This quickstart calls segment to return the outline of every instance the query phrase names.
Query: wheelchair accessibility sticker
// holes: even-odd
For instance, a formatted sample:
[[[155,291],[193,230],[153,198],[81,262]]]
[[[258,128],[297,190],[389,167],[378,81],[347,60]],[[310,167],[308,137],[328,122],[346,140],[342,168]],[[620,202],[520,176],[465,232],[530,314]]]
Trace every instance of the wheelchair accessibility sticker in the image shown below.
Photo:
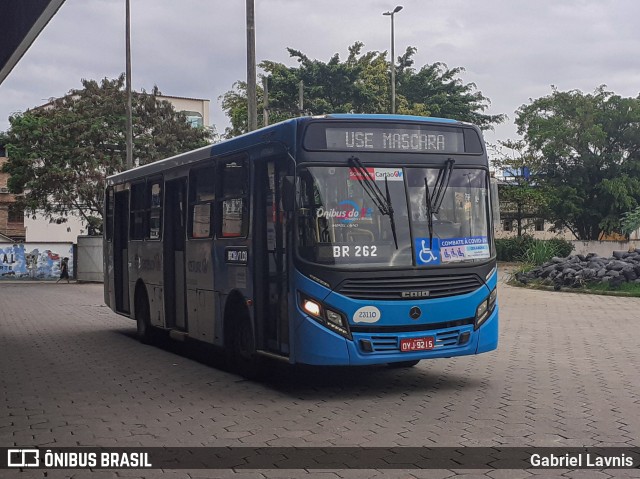
[[[429,238],[416,238],[415,243],[416,265],[437,265],[472,259],[490,258],[490,251],[487,236],[476,236],[474,237],[450,238],[433,238],[430,249]]]
[[[414,243],[415,241],[416,265],[440,265],[440,246],[438,238],[433,238],[430,246],[429,238],[415,238]]]

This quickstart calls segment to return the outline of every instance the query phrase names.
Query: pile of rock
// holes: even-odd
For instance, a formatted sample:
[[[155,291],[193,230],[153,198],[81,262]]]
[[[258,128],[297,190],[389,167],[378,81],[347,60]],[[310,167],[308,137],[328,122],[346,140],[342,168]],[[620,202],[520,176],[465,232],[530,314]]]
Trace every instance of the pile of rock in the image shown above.
[[[564,286],[573,287],[579,287],[587,284],[606,283],[615,288],[626,282],[640,284],[640,248],[633,251],[629,252],[614,251],[612,257],[604,258],[592,253],[585,255],[578,254],[564,258],[554,257],[548,262],[525,273],[516,273],[515,279],[525,285],[533,280],[540,280],[544,284],[553,285],[556,290]]]

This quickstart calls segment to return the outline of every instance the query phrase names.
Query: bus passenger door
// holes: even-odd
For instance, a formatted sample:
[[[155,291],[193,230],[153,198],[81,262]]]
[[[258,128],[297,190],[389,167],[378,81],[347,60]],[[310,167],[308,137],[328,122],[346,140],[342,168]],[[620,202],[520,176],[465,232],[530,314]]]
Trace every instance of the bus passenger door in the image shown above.
[[[113,261],[114,281],[115,311],[130,314],[129,287],[128,246],[129,206],[129,191],[115,192],[115,203],[113,241]]]
[[[187,325],[186,302],[185,265],[185,245],[187,205],[186,201],[187,183],[185,178],[167,181],[165,185],[164,249],[164,281],[165,321],[166,327],[186,331]]]
[[[286,356],[289,356],[288,285],[286,239],[286,216],[281,204],[282,192],[282,181],[286,173],[286,160],[269,160],[263,163],[256,164],[257,205],[254,245],[256,261],[255,287],[257,304],[256,311],[259,338],[259,342],[266,351]]]

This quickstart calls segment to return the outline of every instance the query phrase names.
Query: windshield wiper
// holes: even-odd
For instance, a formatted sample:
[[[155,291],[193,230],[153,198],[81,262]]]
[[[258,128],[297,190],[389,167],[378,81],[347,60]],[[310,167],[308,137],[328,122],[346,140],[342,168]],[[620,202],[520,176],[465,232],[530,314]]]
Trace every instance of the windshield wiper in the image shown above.
[[[437,214],[442,203],[450,181],[455,160],[449,157],[446,162],[444,167],[439,172],[434,185],[434,197],[431,198],[432,205],[434,213]]]
[[[390,193],[388,183],[388,176],[385,176],[386,201],[388,208],[388,213],[390,221],[390,225],[392,232],[393,237],[396,250],[398,249],[398,245],[397,236],[394,217],[394,213],[391,201]]]
[[[425,175],[424,180],[426,193],[425,196],[425,204],[426,208],[427,216],[428,217],[427,222],[429,234],[429,249],[432,250],[433,228],[433,209],[432,202],[427,178]]]
[[[427,177],[424,177],[425,188],[426,192],[425,197],[425,204],[427,211],[428,220],[427,221],[429,233],[429,249],[432,249],[433,229],[433,215],[437,214],[441,206],[450,181],[455,160],[450,158],[446,161],[445,165],[439,172],[434,185],[433,196],[430,192]]]
[[[353,156],[348,159],[349,166],[357,172],[356,178],[364,190],[378,209],[381,214],[389,216],[392,233],[396,250],[398,248],[397,233],[396,231],[393,206],[392,206],[387,177],[385,177],[385,181],[386,197],[382,192],[370,174],[358,158]]]

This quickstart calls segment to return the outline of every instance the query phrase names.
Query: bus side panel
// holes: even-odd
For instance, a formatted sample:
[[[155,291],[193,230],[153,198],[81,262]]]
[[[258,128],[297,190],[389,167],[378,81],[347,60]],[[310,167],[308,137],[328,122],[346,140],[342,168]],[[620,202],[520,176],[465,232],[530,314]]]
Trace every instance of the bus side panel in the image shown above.
[[[165,316],[163,300],[163,265],[162,242],[158,241],[131,241],[129,244],[128,254],[129,260],[129,293],[131,312],[135,315],[136,286],[140,280],[144,284],[149,304],[149,308],[151,324],[160,327],[165,327]]]
[[[253,284],[251,280],[253,273],[250,267],[253,252],[251,246],[251,238],[219,239],[214,242],[212,262],[215,266],[213,274],[215,281],[215,294],[220,300],[219,310],[221,315],[221,319],[215,323],[216,344],[222,346],[224,342],[224,318],[226,303],[232,292],[238,293],[246,300],[253,299]],[[253,308],[248,308],[250,315]]]
[[[104,290],[104,300],[106,305],[115,311],[114,277],[114,272],[112,259],[113,257],[113,242],[109,241],[103,240],[103,261],[104,283],[103,282]]]
[[[195,339],[222,346],[221,335],[216,333],[218,326],[214,288],[214,266],[211,255],[212,249],[212,239],[199,239],[197,240],[188,240],[186,246],[186,273],[188,324],[188,330],[189,336]]]

